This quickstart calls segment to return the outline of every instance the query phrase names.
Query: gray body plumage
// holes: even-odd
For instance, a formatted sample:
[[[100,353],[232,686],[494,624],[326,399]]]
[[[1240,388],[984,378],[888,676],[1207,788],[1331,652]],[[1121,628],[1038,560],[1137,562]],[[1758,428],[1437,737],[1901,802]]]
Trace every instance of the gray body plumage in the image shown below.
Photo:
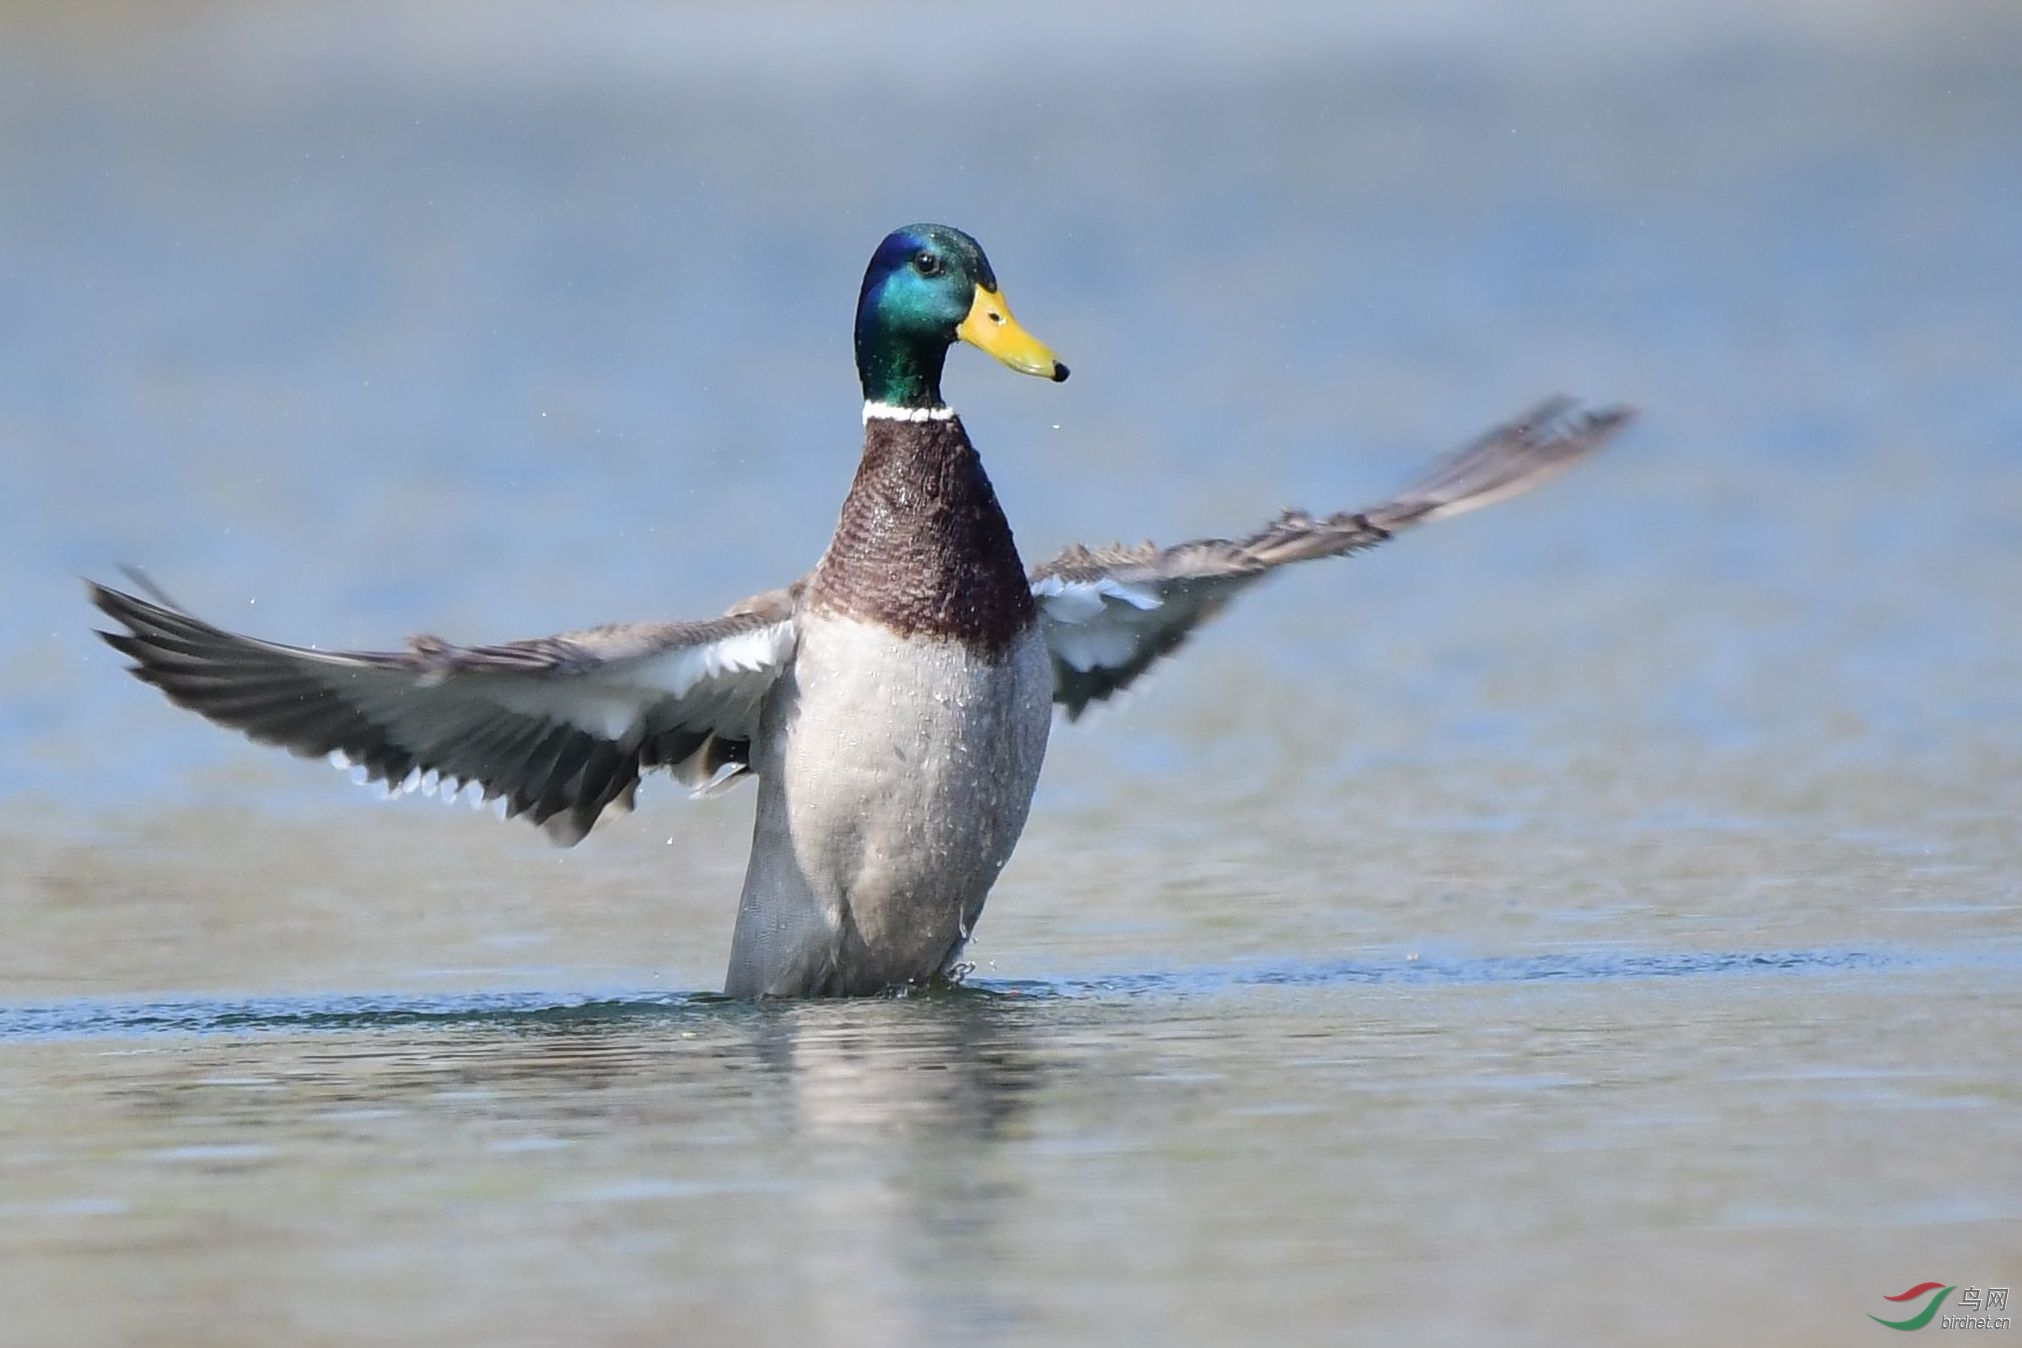
[[[1034,626],[1000,656],[978,651],[960,641],[924,635],[904,636],[852,616],[803,614],[798,651],[767,697],[753,749],[760,788],[752,854],[741,896],[725,992],[736,996],[866,993],[931,977],[952,965],[979,919],[986,897],[1019,840],[1042,763],[1052,711],[1053,681],[1045,645]]]

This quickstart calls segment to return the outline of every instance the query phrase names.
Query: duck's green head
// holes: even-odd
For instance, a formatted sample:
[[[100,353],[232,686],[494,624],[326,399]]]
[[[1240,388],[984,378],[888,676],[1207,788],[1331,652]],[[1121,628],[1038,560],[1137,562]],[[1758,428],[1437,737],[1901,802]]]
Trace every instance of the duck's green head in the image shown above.
[[[1061,382],[1069,370],[1014,320],[989,262],[972,236],[944,225],[917,224],[894,231],[881,242],[866,271],[856,315],[854,349],[866,401],[915,409],[941,406],[940,379],[947,350],[958,339],[984,350],[1015,370]]]

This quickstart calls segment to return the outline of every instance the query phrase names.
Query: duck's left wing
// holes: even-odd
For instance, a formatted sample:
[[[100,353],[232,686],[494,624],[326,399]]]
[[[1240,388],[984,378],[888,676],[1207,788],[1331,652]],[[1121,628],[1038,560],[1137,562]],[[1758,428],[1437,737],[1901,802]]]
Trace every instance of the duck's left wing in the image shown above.
[[[761,701],[795,650],[794,591],[760,594],[715,620],[620,625],[497,645],[463,646],[419,636],[400,652],[329,651],[278,644],[224,630],[175,608],[93,583],[90,598],[124,630],[99,634],[135,662],[131,672],[182,707],[301,756],[323,756],[393,790],[426,786],[449,793],[476,782],[485,800],[502,799],[507,815],[525,815],[566,846],[582,839],[606,807],[629,808],[642,771],[663,767],[698,788],[735,775],[747,765]]]
[[[1627,408],[1582,410],[1569,399],[1549,400],[1510,424],[1496,428],[1445,460],[1401,493],[1377,506],[1317,518],[1292,510],[1244,539],[1199,539],[1171,547],[1070,548],[1032,572],[1032,585],[1055,674],[1055,700],[1075,719],[1092,702],[1105,700],[1175,649],[1242,591],[1281,565],[1367,550],[1412,527],[1506,499],[1561,473],[1606,444],[1631,417]]]

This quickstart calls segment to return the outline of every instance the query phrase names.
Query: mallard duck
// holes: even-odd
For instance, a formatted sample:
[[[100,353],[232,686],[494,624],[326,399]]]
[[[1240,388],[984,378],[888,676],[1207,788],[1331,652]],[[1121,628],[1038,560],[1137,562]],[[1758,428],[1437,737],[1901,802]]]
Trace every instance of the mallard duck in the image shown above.
[[[1381,505],[1318,517],[1290,511],[1248,536],[1133,548],[1072,548],[1028,573],[966,427],[941,396],[944,359],[960,340],[1022,373],[1061,382],[1069,371],[1015,319],[992,267],[971,235],[927,223],[894,231],[879,244],[863,279],[855,320],[855,354],[864,397],[862,457],[826,550],[806,577],[701,621],[614,625],[508,644],[465,646],[423,635],[394,652],[338,652],[277,644],[220,629],[167,602],[92,584],[91,600],[122,629],[100,634],[173,703],[298,755],[324,757],[390,789],[472,790],[569,845],[583,839],[606,810],[630,809],[642,775],[657,768],[702,791],[757,778],[756,824],[724,985],[733,998],[868,994],[939,978],[954,967],[1025,824],[1056,707],[1070,719],[1125,688],[1242,592],[1285,564],[1365,551],[1411,528],[1518,494],[1592,454],[1623,426],[1629,413],[1553,400],[1487,434]]]

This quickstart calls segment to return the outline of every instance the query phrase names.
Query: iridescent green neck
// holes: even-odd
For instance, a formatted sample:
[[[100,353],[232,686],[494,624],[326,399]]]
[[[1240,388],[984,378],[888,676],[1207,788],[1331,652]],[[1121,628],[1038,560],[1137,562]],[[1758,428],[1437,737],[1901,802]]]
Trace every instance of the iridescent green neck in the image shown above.
[[[933,408],[943,406],[940,383],[948,347],[947,341],[908,339],[881,329],[879,323],[859,324],[856,336],[856,355],[861,385],[866,402],[909,408]]]

